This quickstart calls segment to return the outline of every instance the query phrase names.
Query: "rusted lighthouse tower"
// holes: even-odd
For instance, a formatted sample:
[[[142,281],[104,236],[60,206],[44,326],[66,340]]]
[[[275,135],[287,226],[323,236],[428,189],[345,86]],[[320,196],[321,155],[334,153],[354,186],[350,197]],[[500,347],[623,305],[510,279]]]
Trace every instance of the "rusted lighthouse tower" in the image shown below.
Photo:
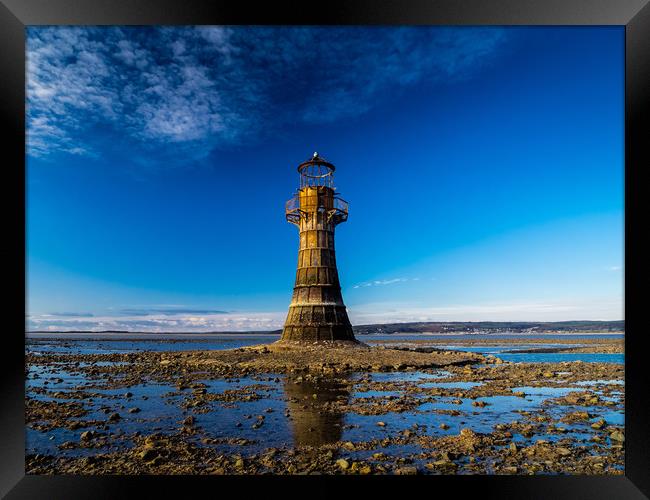
[[[341,340],[355,341],[352,329],[342,297],[335,257],[334,242],[335,227],[348,219],[348,203],[336,196],[333,181],[334,165],[314,153],[311,159],[299,165],[300,185],[298,192],[286,204],[286,217],[287,221],[298,226],[300,239],[296,277],[291,304],[283,330],[281,340],[301,341]]]

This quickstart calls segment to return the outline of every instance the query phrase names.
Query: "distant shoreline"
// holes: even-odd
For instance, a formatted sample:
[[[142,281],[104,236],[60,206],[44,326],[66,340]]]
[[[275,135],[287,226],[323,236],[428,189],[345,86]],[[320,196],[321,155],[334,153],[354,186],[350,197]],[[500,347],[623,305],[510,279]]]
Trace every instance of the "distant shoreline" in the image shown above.
[[[491,335],[601,335],[624,334],[625,330],[625,320],[603,321],[580,320],[570,321],[540,322],[526,321],[485,321],[463,322],[412,322],[358,325],[352,326],[355,336],[378,335]],[[40,335],[44,334],[57,335],[65,334],[70,335],[82,334],[91,335],[197,335],[281,335],[281,329],[260,331],[256,330],[252,331],[158,332],[119,330],[102,330],[98,331],[88,330],[37,330],[27,331],[25,335]]]
[[[163,331],[158,332],[140,331],[101,331],[79,330],[38,330],[34,331],[26,331],[25,334],[142,334],[163,335],[167,334],[180,335],[226,335],[230,334],[241,335],[280,335],[282,332],[274,331],[209,331],[205,332]],[[546,331],[524,332],[502,331],[458,332],[418,332],[406,331],[355,333],[357,335],[437,335],[488,335],[492,334],[505,335],[538,335],[543,334],[564,335],[587,334],[621,334],[626,332],[623,330],[601,331],[593,331],[586,330],[582,331]]]
[[[130,332],[126,331],[118,332],[60,331],[62,332],[35,331],[26,333],[26,338],[37,339],[77,339],[120,340],[173,339],[173,340],[210,338],[219,337],[280,337],[280,333],[272,332]],[[531,338],[549,336],[576,337],[587,335],[592,336],[623,336],[626,331],[616,331],[604,332],[600,331],[560,332],[485,332],[471,333],[463,332],[429,333],[400,332],[386,333],[382,332],[370,333],[357,333],[356,337],[365,338],[377,336],[388,337],[395,336],[424,337],[487,337],[491,336],[500,337],[527,337]]]

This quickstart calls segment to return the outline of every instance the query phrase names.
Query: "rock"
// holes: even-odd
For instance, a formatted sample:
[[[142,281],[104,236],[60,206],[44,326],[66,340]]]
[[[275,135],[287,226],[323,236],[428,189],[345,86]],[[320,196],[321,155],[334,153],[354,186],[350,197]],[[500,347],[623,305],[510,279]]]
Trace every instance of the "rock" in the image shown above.
[[[439,428],[445,430],[449,429],[449,425],[445,424],[446,423],[441,423],[439,426]]]
[[[468,428],[463,428],[462,430],[461,428],[460,435],[461,437],[470,438],[476,437],[476,434],[472,429]]]
[[[354,450],[355,447],[353,443],[349,441],[343,444],[343,447],[349,450]]]
[[[372,468],[369,466],[367,465],[360,468],[359,471],[360,474],[365,475],[369,474],[372,472]]]
[[[195,421],[195,418],[191,415],[189,416],[182,421],[183,425],[190,426],[194,425]]]
[[[606,424],[606,421],[603,419],[599,419],[599,420],[592,424],[591,423],[591,428],[598,430],[603,428]]]
[[[533,426],[529,425],[527,426],[526,426],[521,429],[521,435],[528,438],[532,437],[534,434],[534,430]]]
[[[489,404],[484,401],[473,401],[472,404],[473,406],[478,407],[484,407],[488,405]]]
[[[344,459],[338,459],[336,462],[336,463],[341,469],[346,470],[348,469],[350,465],[348,461]]]
[[[385,427],[386,425],[386,423],[382,421],[380,421],[375,424],[381,427]]]
[[[108,421],[111,422],[119,421],[121,418],[122,417],[118,414],[120,413],[113,413],[108,417]]]
[[[126,392],[124,395],[124,397],[129,398],[130,398],[134,395],[130,392]]]
[[[84,431],[86,432],[82,432],[80,436],[80,439],[85,441],[88,440],[89,440],[95,437],[95,432],[93,431]]]
[[[572,454],[571,450],[568,449],[563,447],[560,447],[555,450],[560,456],[568,456]]]
[[[394,474],[399,475],[415,475],[419,472],[415,466],[404,466],[398,468],[394,470]]]
[[[133,414],[134,413],[139,413],[141,410],[139,408],[135,407],[134,408],[130,408],[128,411],[128,412]]]
[[[513,392],[513,394],[514,396],[524,398],[526,395],[526,393],[522,391],[515,391],[517,392]]]
[[[139,453],[138,455],[140,459],[146,462],[149,462],[159,456],[159,452],[156,450],[152,448],[147,448]]]
[[[445,469],[453,468],[453,469],[457,468],[457,464],[456,464],[448,459],[442,458],[444,459],[439,460],[427,465],[428,468],[447,468]]]
[[[145,439],[145,447],[146,447],[150,448],[155,446],[159,443],[161,436],[160,434],[154,434],[147,436]]]
[[[506,466],[508,467],[504,467],[500,470],[505,474],[517,474],[518,470],[516,466]]]
[[[512,453],[516,453],[518,450],[518,448],[515,442],[511,442],[509,446],[510,452]]]
[[[616,430],[609,435],[610,439],[616,441],[620,442],[624,442],[625,441],[625,437],[623,433],[620,431]]]
[[[571,418],[575,420],[587,420],[591,418],[590,414],[588,412],[584,411],[576,411],[567,415],[568,418]]]

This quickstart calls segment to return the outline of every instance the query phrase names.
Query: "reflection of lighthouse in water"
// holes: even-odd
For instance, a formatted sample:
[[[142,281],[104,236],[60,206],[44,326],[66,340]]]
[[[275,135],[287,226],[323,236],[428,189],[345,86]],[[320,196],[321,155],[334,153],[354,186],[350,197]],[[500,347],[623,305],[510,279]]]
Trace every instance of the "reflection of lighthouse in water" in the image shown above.
[[[336,405],[327,404],[340,400],[344,405],[348,403],[350,393],[345,384],[336,379],[321,377],[316,380],[301,380],[294,378],[285,378],[284,389],[287,400],[287,408],[291,417],[291,422],[294,444],[296,446],[317,446],[341,440],[343,423],[343,414],[335,410]]]

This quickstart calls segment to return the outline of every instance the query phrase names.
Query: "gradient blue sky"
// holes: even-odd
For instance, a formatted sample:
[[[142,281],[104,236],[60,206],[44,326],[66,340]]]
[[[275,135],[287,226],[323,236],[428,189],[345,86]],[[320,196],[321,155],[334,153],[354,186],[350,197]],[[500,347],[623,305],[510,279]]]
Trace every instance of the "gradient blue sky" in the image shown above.
[[[620,27],[478,28],[122,27],[32,27],[27,29],[27,328],[32,329],[122,329],[164,331],[279,329],[284,321],[295,276],[298,240],[296,228],[284,221],[284,203],[299,185],[295,166],[316,151],[337,165],[335,183],[350,206],[350,220],[337,228],[337,257],[343,292],[353,324],[401,321],[623,319],[624,29]]]

